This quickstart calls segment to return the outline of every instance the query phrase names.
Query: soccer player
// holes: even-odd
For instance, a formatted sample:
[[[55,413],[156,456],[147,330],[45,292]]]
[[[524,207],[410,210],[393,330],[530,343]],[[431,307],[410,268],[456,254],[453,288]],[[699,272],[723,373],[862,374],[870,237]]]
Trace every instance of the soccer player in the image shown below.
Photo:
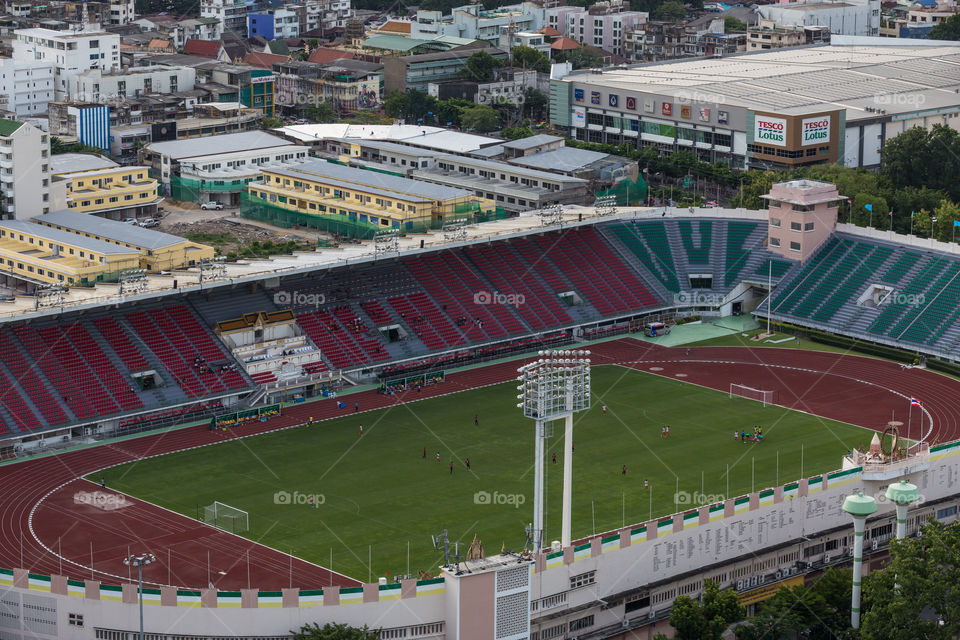
[[[474,421],[475,426],[479,426],[478,414],[475,414]]]
[[[426,459],[427,451],[426,447],[424,447],[423,450],[423,459]]]
[[[627,468],[625,464],[623,464],[622,467],[622,474],[624,477],[627,473]]]
[[[440,453],[441,452],[437,451],[436,456],[436,460],[439,464],[440,460]]]
[[[452,460],[450,460],[449,465],[450,474],[452,475],[454,466]]]
[[[471,469],[471,466],[469,458],[466,458],[465,463],[467,471]]]
[[[662,438],[666,437],[666,428],[667,427],[663,426],[661,428],[661,436]]]
[[[606,415],[607,411],[607,407],[604,403],[604,405],[602,405],[602,411],[603,415]]]
[[[557,462],[557,458],[555,452],[554,454],[553,452],[552,459],[553,464],[556,464]]]
[[[355,401],[355,413],[359,411],[359,405],[358,401]]]
[[[644,489],[647,490],[649,489],[648,479],[644,479]]]
[[[739,432],[737,431],[734,432],[735,441],[737,441],[739,438]]]
[[[670,435],[670,427],[669,425],[665,427],[665,433],[666,437],[669,437]]]

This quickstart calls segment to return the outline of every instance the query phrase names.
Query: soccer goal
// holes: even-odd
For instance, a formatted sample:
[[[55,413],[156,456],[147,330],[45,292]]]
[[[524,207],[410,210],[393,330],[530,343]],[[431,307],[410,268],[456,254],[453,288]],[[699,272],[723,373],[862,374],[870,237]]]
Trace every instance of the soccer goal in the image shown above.
[[[764,390],[758,389],[741,384],[731,383],[729,394],[730,399],[737,397],[741,397],[761,402],[764,407],[776,403],[776,391],[772,390]]]
[[[203,521],[215,527],[234,533],[241,533],[249,530],[249,514],[245,511],[220,502],[215,502],[210,505],[203,506]]]

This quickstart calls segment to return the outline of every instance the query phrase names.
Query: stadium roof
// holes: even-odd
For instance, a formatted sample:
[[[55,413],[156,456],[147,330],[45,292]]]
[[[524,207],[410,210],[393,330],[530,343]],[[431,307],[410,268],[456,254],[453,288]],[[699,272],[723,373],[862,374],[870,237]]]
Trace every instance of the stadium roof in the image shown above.
[[[172,141],[155,142],[147,145],[148,150],[168,156],[175,160],[194,157],[221,154],[292,145],[293,143],[266,132],[260,131],[246,132]]]
[[[473,196],[470,191],[425,182],[347,166],[320,160],[315,160],[296,165],[289,165],[281,170],[271,170],[271,172],[285,171],[311,175],[338,180],[356,185],[356,188],[368,186],[388,192],[413,195],[427,199],[440,201]]]
[[[110,220],[93,215],[66,210],[47,213],[34,218],[30,222],[57,225],[78,232],[91,234],[144,249],[156,250],[186,242],[184,238],[161,232],[155,231],[131,224]],[[77,237],[74,233],[70,236]]]
[[[847,38],[839,45],[837,36],[832,44],[759,51],[714,58],[670,61],[593,71],[571,73],[565,80],[591,85],[676,97],[693,92],[709,96],[718,104],[797,115],[845,107],[847,121],[876,117],[877,109],[888,114],[912,113],[956,106],[960,103],[960,43],[934,42],[902,44],[899,39],[873,38]]]
[[[138,253],[136,249],[131,248],[48,227],[21,220],[7,220],[0,222],[0,228],[8,231],[42,236],[57,243],[74,246],[97,253],[115,255]]]
[[[52,155],[50,162],[50,171],[52,175],[106,169],[118,167],[118,163],[97,154],[81,153],[67,153]]]

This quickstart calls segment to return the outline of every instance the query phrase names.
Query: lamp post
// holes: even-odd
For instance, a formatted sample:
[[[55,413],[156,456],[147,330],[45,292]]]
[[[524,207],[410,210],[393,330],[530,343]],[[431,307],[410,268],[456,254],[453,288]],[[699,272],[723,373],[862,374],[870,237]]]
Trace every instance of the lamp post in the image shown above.
[[[531,534],[532,544],[535,554],[543,549],[544,521],[544,439],[551,435],[547,430],[547,423],[561,418],[565,419],[563,503],[562,524],[562,543],[566,548],[571,542],[573,413],[590,409],[591,393],[589,351],[573,350],[539,351],[539,359],[519,368],[518,406],[523,410],[525,417],[535,420],[534,519]]]
[[[877,511],[876,501],[873,497],[864,495],[862,491],[857,494],[846,497],[842,509],[853,517],[855,529],[853,567],[851,622],[852,628],[859,629],[860,623],[860,609],[863,549],[863,540],[866,518]]]
[[[156,557],[151,553],[145,554],[133,554],[123,560],[124,564],[128,566],[136,566],[138,570],[138,591],[139,613],[139,640],[144,640],[143,603],[143,598],[142,589],[143,591],[142,570],[143,566],[148,565],[156,561]]]

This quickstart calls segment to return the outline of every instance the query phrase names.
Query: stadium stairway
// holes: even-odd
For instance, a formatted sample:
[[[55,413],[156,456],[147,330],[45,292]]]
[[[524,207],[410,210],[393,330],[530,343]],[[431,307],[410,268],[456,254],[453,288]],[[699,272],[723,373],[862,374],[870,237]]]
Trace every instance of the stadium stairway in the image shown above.
[[[42,428],[49,425],[43,413],[34,403],[15,375],[7,367],[3,359],[6,350],[0,345],[0,384],[2,388],[0,392],[0,417],[3,421],[5,430],[13,433],[24,432]]]
[[[622,231],[615,230],[616,224],[598,226],[597,230],[605,239],[616,255],[630,267],[644,283],[647,288],[661,301],[665,304],[671,304],[674,299],[674,292],[666,288],[661,279],[653,274],[641,260],[637,253],[621,240]]]

